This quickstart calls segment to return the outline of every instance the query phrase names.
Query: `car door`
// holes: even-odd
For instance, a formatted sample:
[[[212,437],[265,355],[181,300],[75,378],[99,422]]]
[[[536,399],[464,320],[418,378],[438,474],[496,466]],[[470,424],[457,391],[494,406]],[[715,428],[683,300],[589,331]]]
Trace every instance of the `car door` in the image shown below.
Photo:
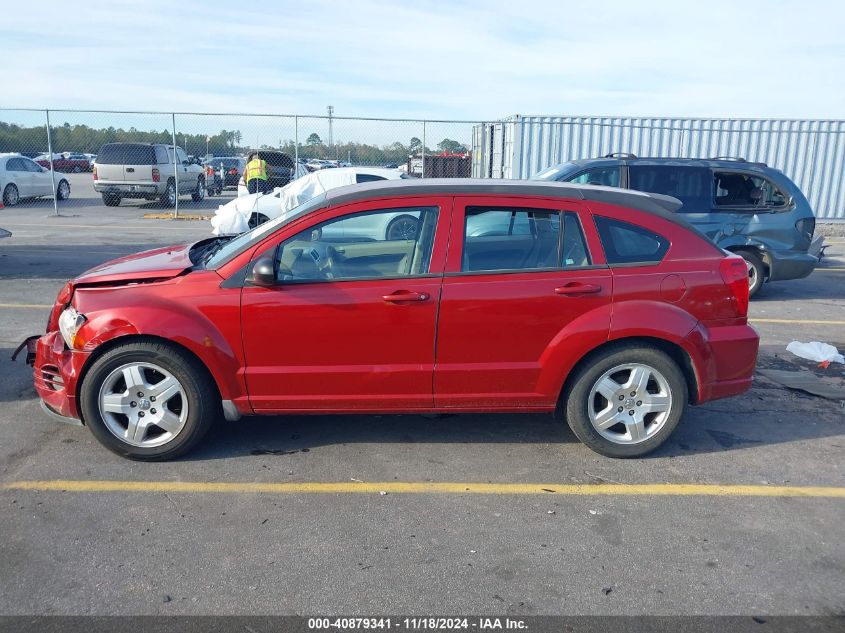
[[[179,189],[180,193],[190,193],[196,189],[199,170],[193,169],[193,165],[189,164],[188,157],[180,147],[176,147],[176,167],[179,173]]]
[[[22,160],[31,180],[31,195],[36,196],[43,196],[52,195],[52,188],[53,176],[48,169],[43,168],[32,160],[23,157]],[[56,179],[57,186],[62,176],[57,172]]]
[[[246,365],[246,380],[253,408],[258,411],[358,410],[363,411],[430,409],[433,405],[432,389],[436,316],[450,219],[451,199],[427,197],[352,204],[308,220],[307,225],[259,252],[254,259],[272,257],[277,283],[269,288],[245,284],[242,295],[242,336]],[[387,240],[383,234],[368,239],[344,238],[341,223],[400,212],[417,215],[422,226],[415,240]]]
[[[589,214],[578,201],[519,198],[472,197],[455,199],[452,235],[439,312],[435,376],[435,403],[438,408],[546,409],[555,405],[563,377],[556,365],[572,337],[605,341],[609,330],[612,281],[593,233],[593,248],[589,248],[583,228]]]
[[[27,170],[23,157],[12,157],[7,160],[6,169],[9,182],[16,186],[20,198],[30,197],[36,195],[33,183],[33,174]]]

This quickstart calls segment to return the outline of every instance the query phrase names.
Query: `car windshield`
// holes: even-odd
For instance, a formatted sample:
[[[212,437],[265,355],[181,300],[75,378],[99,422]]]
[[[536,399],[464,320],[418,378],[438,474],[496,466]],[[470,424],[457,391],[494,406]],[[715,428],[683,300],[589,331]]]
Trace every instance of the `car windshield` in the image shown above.
[[[536,180],[555,181],[560,179],[561,175],[572,170],[576,167],[569,163],[563,163],[563,164],[552,166],[538,173],[531,177],[532,180]]]
[[[325,204],[326,194],[322,193],[275,219],[259,225],[255,228],[227,242],[221,243],[219,248],[209,252],[208,259],[203,263],[207,269],[215,269],[239,253],[245,250],[262,239],[267,235],[297,219],[320,208]]]

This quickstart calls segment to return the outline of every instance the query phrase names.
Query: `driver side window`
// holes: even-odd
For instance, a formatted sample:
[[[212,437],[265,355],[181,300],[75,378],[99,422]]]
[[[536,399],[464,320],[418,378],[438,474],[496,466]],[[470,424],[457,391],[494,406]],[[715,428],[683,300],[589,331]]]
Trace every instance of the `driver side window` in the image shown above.
[[[438,211],[436,207],[407,207],[357,213],[333,219],[304,230],[282,243],[277,250],[275,262],[277,280],[285,282],[306,282],[388,278],[425,275],[429,270]]]

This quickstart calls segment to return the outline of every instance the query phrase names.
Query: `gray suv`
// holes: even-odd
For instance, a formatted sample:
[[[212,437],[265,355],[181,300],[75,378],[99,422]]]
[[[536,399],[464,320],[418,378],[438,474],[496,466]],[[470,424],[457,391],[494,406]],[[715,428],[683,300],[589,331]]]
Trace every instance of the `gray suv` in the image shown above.
[[[755,294],[764,282],[805,278],[812,272],[819,260],[808,252],[815,229],[815,216],[806,198],[795,184],[781,172],[764,164],[733,158],[695,159],[665,158],[639,158],[631,154],[610,154],[602,158],[577,160],[556,165],[535,175],[534,179],[619,187],[669,195],[682,201],[683,205],[678,212],[719,246],[742,256],[748,262],[750,294]]]
[[[118,206],[123,198],[158,199],[163,207],[172,207],[176,204],[178,179],[178,194],[190,194],[195,202],[203,200],[206,191],[203,167],[188,160],[182,148],[164,144],[134,143],[110,143],[103,146],[97,156],[93,167],[94,189],[101,194],[105,206]]]

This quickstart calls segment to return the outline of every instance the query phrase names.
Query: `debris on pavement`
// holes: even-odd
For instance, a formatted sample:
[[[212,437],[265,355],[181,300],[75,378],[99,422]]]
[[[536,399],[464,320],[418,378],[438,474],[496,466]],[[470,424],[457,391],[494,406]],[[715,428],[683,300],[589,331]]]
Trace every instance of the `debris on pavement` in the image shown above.
[[[837,348],[829,344],[816,341],[805,343],[797,341],[793,341],[787,345],[786,350],[801,358],[820,363],[825,368],[829,367],[830,362],[845,364],[845,357],[839,353]]]
[[[830,383],[808,371],[793,371],[769,369],[758,369],[759,373],[767,378],[788,388],[805,392],[817,396],[833,400],[845,400],[845,386]]]

